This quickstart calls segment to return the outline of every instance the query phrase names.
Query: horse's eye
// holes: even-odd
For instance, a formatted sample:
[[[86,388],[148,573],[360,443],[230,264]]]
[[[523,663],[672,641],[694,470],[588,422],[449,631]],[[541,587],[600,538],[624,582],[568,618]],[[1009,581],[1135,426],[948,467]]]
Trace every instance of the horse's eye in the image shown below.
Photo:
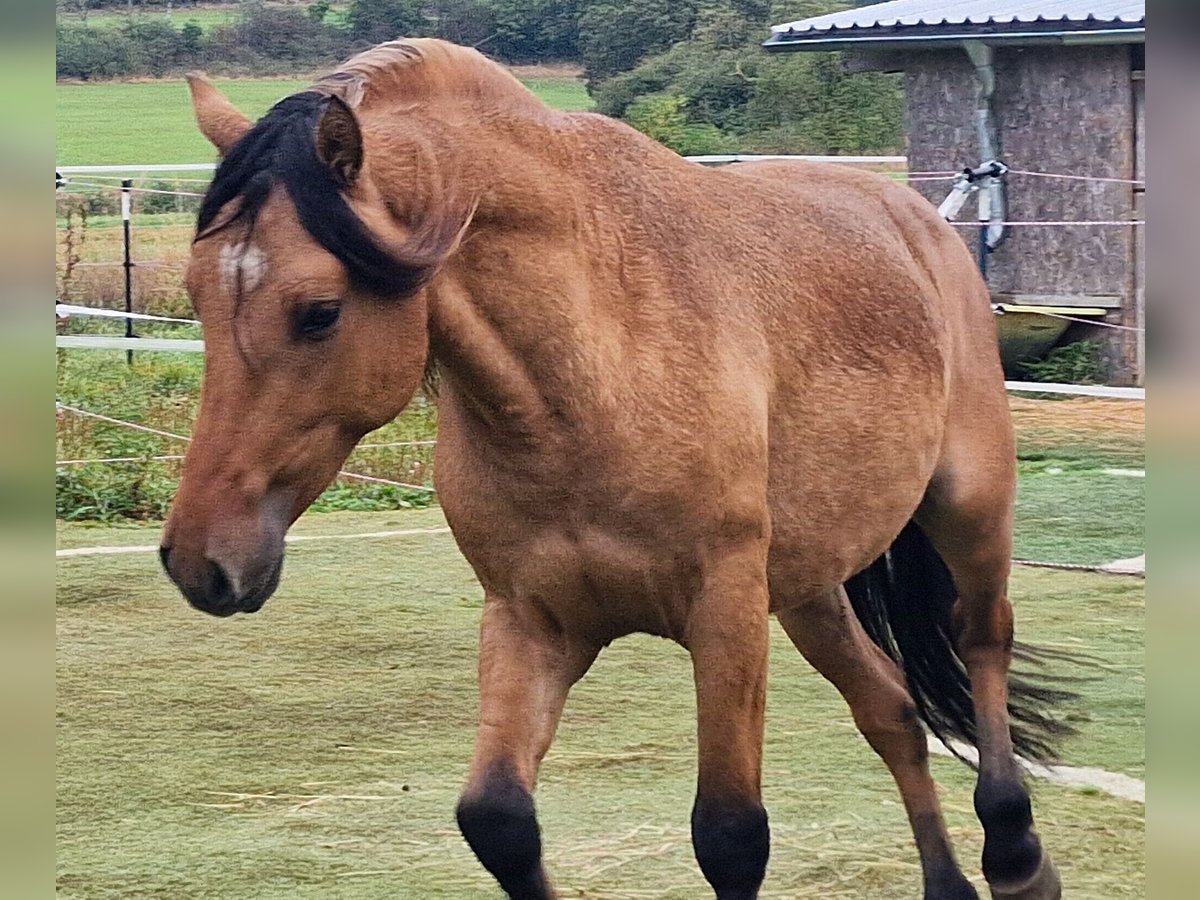
[[[331,336],[340,316],[341,304],[336,300],[327,300],[301,304],[296,307],[293,316],[293,333],[297,339],[309,341],[321,341]]]

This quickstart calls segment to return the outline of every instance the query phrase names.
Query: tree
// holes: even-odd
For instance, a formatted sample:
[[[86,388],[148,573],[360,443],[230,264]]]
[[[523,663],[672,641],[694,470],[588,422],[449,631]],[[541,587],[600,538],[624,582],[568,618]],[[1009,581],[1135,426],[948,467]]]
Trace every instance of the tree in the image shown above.
[[[892,152],[902,144],[902,94],[897,76],[875,73],[847,74],[838,54],[801,54],[767,55],[760,46],[767,20],[787,21],[787,15],[777,9],[769,12],[754,0],[699,0],[691,30],[669,48],[603,81],[593,92],[599,111],[622,118],[680,152],[707,152],[696,147],[733,146],[745,151],[824,153]],[[846,6],[837,0],[801,0],[787,11],[794,18],[823,13]]]
[[[347,16],[351,34],[355,38],[375,43],[406,36],[415,36],[423,34],[427,31],[421,0],[352,0]]]
[[[579,19],[584,0],[489,0],[494,18],[494,37],[488,44],[489,50],[505,60],[516,62],[577,59],[579,52]]]
[[[699,0],[680,0],[674,3],[663,3],[659,0],[601,0],[587,6],[579,17],[579,46],[590,90],[617,73],[631,69],[647,56],[661,51],[691,35]]]

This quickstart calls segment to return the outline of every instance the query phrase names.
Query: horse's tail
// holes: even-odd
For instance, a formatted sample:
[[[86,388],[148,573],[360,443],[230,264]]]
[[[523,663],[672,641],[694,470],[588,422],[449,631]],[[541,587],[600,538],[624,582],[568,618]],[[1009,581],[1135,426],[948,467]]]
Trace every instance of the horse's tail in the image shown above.
[[[952,642],[951,611],[957,592],[949,570],[920,527],[911,521],[884,555],[847,582],[845,586],[854,611],[871,639],[902,669],[919,716],[930,731],[957,754],[953,740],[976,745],[977,728],[969,678]],[[1057,759],[1056,744],[1074,729],[1049,714],[1050,708],[1077,695],[1054,686],[1043,671],[1009,678],[1009,711],[1015,752],[1028,759],[1045,762]],[[1014,645],[1014,658],[1039,666],[1065,655]]]

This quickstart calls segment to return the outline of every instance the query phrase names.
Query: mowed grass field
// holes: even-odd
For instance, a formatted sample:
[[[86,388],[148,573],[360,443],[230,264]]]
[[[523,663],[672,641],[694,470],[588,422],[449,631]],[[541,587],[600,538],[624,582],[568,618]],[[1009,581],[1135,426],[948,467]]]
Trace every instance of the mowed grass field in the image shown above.
[[[187,86],[183,78],[141,82],[59,83],[55,89],[56,164],[62,165],[132,165],[210,162],[216,158],[213,149],[197,130],[192,114]],[[215,79],[216,85],[250,118],[258,118],[278,100],[311,84],[311,78],[293,79]],[[543,77],[529,80],[525,83],[549,105],[561,109],[589,109],[593,105],[579,79]]]
[[[468,768],[476,717],[475,664],[481,591],[447,533],[425,533],[393,538],[315,541],[291,545],[282,588],[259,615],[219,621],[190,610],[163,577],[153,553],[62,558],[57,561],[57,843],[58,895],[63,897],[484,898],[499,894],[456,832],[452,809]],[[614,642],[574,691],[537,792],[547,858],[565,896],[592,898],[694,898],[708,896],[689,847],[688,818],[694,784],[694,704],[687,656],[673,644],[643,636]],[[919,870],[899,798],[885,769],[857,735],[842,701],[774,628],[764,778],[774,840],[764,898],[890,898],[919,896]],[[1095,655],[1102,663],[1081,686],[1081,734],[1065,747],[1068,762],[1144,776],[1143,580],[1019,568],[1012,587],[1022,638]],[[1100,793],[1036,782],[1034,800],[1041,834],[1054,853],[1072,898],[1144,897],[1144,807]],[[954,760],[932,759],[961,859],[977,884],[981,834],[971,812],[972,773]],[[400,513],[308,515],[294,529],[304,535],[438,528],[443,518],[435,509]],[[158,527],[98,528],[59,525],[59,547],[155,544]]]

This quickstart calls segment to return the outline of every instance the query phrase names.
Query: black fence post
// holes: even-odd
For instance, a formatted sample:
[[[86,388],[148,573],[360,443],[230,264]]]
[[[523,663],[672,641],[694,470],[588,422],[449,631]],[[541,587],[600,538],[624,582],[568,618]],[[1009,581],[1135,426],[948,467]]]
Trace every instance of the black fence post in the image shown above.
[[[121,191],[121,213],[123,222],[124,268],[124,288],[125,310],[127,314],[133,312],[132,301],[132,273],[133,265],[131,251],[131,208],[133,179],[123,179]],[[125,318],[125,338],[131,338],[135,337],[132,318]],[[133,361],[133,349],[126,349],[127,364],[131,365]]]

